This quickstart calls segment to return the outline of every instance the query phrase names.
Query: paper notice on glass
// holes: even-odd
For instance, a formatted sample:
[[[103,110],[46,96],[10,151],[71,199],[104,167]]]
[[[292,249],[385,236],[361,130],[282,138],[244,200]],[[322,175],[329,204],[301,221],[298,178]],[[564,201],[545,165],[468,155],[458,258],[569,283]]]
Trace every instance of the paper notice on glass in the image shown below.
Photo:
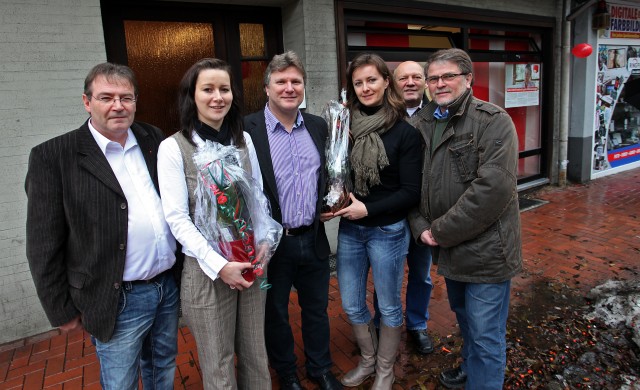
[[[536,63],[520,63],[518,64],[507,64],[505,71],[505,108],[515,107],[532,106],[539,105],[539,84],[541,80],[541,65]]]
[[[530,106],[534,106],[539,105],[539,92],[538,87],[530,87],[526,88],[507,88],[505,94],[505,108],[516,107]]]

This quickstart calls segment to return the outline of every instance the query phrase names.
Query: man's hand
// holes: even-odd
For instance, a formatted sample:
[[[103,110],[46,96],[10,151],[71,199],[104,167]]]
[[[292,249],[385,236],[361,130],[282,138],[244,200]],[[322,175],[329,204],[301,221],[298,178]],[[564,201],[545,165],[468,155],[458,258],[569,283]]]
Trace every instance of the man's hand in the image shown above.
[[[421,241],[425,244],[431,246],[437,246],[439,245],[436,241],[432,234],[430,228],[429,230],[425,230],[420,236]]]
[[[246,270],[250,271],[253,267],[252,263],[246,262],[234,262],[229,262],[220,270],[219,275],[223,282],[229,285],[231,289],[237,289],[241,291],[246,288],[249,288],[254,283],[246,281],[242,275],[242,272]]]
[[[59,327],[60,331],[66,333],[77,329],[81,329],[83,328],[81,320],[81,316],[78,316],[73,319],[67,323],[60,326]]]

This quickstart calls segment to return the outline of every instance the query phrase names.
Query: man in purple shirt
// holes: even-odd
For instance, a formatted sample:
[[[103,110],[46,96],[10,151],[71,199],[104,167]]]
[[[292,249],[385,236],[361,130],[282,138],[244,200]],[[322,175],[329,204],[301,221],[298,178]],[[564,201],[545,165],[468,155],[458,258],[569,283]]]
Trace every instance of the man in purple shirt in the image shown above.
[[[299,107],[304,97],[305,70],[296,53],[289,51],[274,57],[266,68],[264,81],[268,102],[263,110],[247,116],[244,121],[245,130],[252,136],[263,176],[264,191],[270,201],[273,217],[284,226],[284,234],[278,248],[270,262],[267,274],[269,282],[272,286],[267,292],[265,328],[266,342],[270,363],[279,376],[281,389],[302,389],[298,376],[294,348],[294,340],[288,314],[289,297],[292,286],[296,288],[301,312],[306,371],[309,378],[320,385],[320,389],[343,389],[330,370],[332,365],[329,349],[329,322],[327,313],[329,278],[329,245],[323,223],[319,220],[322,197],[326,186],[324,149],[328,131],[326,122],[320,117],[300,112]]]

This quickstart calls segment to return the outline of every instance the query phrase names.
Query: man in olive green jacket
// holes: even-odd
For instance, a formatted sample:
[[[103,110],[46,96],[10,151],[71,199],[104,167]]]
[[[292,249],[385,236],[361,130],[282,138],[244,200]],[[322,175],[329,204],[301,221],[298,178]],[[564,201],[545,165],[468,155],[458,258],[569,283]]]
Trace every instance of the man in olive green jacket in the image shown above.
[[[522,269],[520,226],[516,180],[518,154],[517,150],[518,140],[514,125],[508,114],[498,106],[475,98],[471,88],[473,78],[471,61],[467,53],[459,49],[446,49],[433,54],[425,65],[426,78],[432,102],[418,113],[417,126],[425,140],[421,202],[409,215],[412,232],[418,244],[431,246],[439,274],[445,277],[450,305],[456,315],[464,341],[461,366],[441,373],[440,380],[448,388],[502,389],[506,359],[506,326],[511,278]]]

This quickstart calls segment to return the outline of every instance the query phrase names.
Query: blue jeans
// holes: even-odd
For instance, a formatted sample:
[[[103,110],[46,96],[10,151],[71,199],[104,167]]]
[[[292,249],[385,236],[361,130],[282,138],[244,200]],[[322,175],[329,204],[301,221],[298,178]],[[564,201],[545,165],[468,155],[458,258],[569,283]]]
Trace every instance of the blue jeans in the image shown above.
[[[297,289],[298,303],[301,309],[301,330],[306,360],[305,364],[307,375],[319,377],[331,369],[332,363],[330,352],[330,327],[327,313],[330,271],[328,257],[318,257],[315,248],[315,232],[311,230],[299,236],[284,236],[268,266],[268,280],[272,287],[267,290],[265,317],[265,341],[270,364],[280,377],[288,376],[296,373],[296,355],[294,351],[294,337],[289,318],[289,304],[292,285]]]
[[[406,310],[405,314],[406,320],[406,328],[409,330],[426,330],[429,317],[429,313],[428,308],[433,287],[430,271],[432,262],[431,251],[430,247],[416,244],[411,238],[407,257],[408,273],[408,280],[406,292]],[[380,313],[378,308],[377,295],[374,291],[374,305],[375,315],[374,322],[379,328]]]
[[[506,362],[506,325],[508,313],[511,280],[500,283],[483,284],[460,282],[445,278],[450,306],[455,313],[463,338],[462,355],[463,359],[462,368],[467,374],[466,390],[491,389],[502,389],[503,385]]]
[[[430,271],[432,262],[431,253],[431,248],[428,246],[416,244],[414,240],[411,241],[407,258],[408,270],[408,280],[406,292],[406,328],[409,330],[423,330],[427,329],[427,322],[429,318],[429,313],[428,308],[433,287]]]
[[[177,346],[179,292],[171,272],[165,272],[154,283],[139,283],[123,282],[121,290],[117,317],[113,335],[109,341],[103,343],[92,337],[100,364],[100,379],[102,387],[107,390],[138,389],[138,376],[142,375],[142,382],[145,389],[173,389],[176,364]]]
[[[368,272],[371,267],[375,290],[377,294],[382,323],[389,327],[397,327],[402,325],[403,321],[401,295],[401,290],[404,273],[404,262],[408,249],[410,237],[408,223],[404,220],[385,226],[369,227],[357,225],[347,220],[342,219],[339,226],[337,256],[337,272],[343,309],[352,324],[367,324],[371,319],[371,314],[366,301]]]

